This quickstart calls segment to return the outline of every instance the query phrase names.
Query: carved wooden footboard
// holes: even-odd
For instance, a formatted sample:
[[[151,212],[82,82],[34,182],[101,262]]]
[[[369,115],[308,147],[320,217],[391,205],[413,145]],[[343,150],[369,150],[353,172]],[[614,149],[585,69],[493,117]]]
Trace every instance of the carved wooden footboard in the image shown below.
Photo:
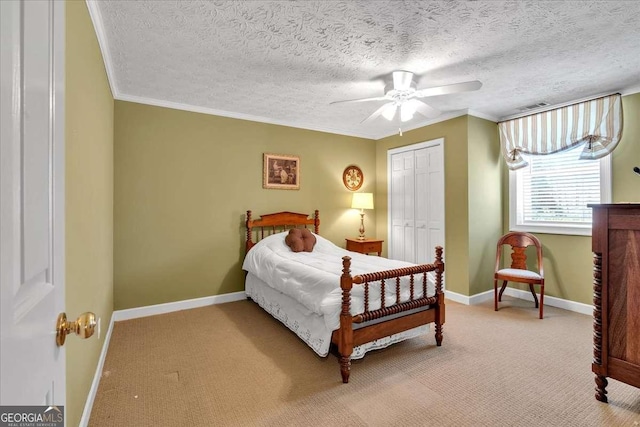
[[[403,268],[365,274],[352,277],[350,273],[351,258],[346,255],[343,259],[343,269],[341,278],[342,298],[342,306],[340,318],[340,328],[333,333],[332,342],[338,346],[340,367],[343,382],[348,383],[350,373],[351,357],[354,347],[423,325],[435,322],[435,335],[437,347],[442,344],[442,326],[445,321],[445,312],[444,295],[442,287],[442,275],[444,271],[444,263],[442,259],[443,248],[437,246],[435,264],[426,264]],[[380,282],[380,295],[385,296],[386,286],[395,286],[396,303],[386,306],[385,297],[381,297],[381,307],[375,310],[369,310],[369,288],[371,282]],[[355,315],[351,315],[351,291],[354,285],[364,286],[364,312]],[[401,301],[401,290],[400,279],[405,276],[409,276],[409,300]],[[427,293],[427,273],[432,271],[436,273],[435,293],[431,297]],[[353,325],[384,318],[394,315],[392,319],[353,330]],[[415,281],[417,275],[422,291],[421,297],[415,298]],[[407,315],[399,317],[396,315],[410,311]],[[416,312],[419,308],[426,308]]]

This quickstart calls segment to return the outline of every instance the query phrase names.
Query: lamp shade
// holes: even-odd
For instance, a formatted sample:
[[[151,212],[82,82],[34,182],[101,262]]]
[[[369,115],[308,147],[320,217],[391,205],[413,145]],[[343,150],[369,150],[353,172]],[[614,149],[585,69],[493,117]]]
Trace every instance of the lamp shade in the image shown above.
[[[351,207],[357,209],[374,209],[373,200],[373,193],[353,193],[352,203]]]

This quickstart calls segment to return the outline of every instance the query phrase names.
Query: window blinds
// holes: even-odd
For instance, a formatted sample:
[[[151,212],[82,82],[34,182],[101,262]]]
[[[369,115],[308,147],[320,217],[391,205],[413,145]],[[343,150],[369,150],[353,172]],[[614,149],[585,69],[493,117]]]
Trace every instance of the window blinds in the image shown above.
[[[592,220],[591,211],[586,204],[595,203],[600,203],[600,161],[588,161],[580,160],[580,147],[549,156],[532,156],[528,158],[529,164],[517,172],[520,174],[518,193],[521,219],[521,223],[562,223],[578,225],[582,224],[590,225]]]

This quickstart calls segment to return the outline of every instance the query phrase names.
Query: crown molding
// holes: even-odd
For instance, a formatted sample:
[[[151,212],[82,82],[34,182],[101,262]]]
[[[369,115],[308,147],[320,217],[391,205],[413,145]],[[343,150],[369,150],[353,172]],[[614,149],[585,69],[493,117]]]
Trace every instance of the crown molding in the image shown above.
[[[468,111],[467,109],[468,115],[473,116],[479,118],[497,123],[499,120],[499,118],[495,116],[477,111],[475,110],[469,109]]]
[[[114,99],[119,96],[119,92],[117,89],[115,81],[115,73],[113,69],[108,43],[104,28],[103,21],[99,8],[97,0],[85,0],[94,28],[101,53],[112,95]]]
[[[620,94],[623,96],[634,95],[632,94],[640,93],[640,83],[639,85],[630,87],[620,91]]]
[[[397,135],[396,131],[381,134],[365,132],[358,132],[325,126],[309,125],[302,123],[293,123],[288,121],[272,119],[271,118],[221,110],[181,103],[131,95],[120,94],[113,99],[129,102],[204,114],[283,126],[321,132],[362,138],[374,140],[379,140],[390,136]],[[419,122],[407,127],[400,127],[403,133],[466,115],[468,115],[495,122],[499,121],[494,116],[471,110],[464,109],[445,113],[435,118]]]
[[[227,111],[185,104],[180,103],[130,95],[122,94],[113,98],[118,100],[161,107],[224,117],[283,126],[302,129],[362,138],[376,140],[376,135],[371,133],[363,132],[355,132],[338,128],[329,127],[290,122],[283,120],[278,120],[265,117]]]

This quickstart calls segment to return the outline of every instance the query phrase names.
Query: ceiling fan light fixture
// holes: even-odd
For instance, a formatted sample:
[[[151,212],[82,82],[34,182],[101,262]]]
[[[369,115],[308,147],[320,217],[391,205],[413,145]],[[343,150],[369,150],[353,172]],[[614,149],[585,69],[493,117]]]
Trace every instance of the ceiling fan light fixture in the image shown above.
[[[406,71],[394,71],[392,75],[393,81],[393,88],[398,91],[404,91],[408,90],[412,87],[413,79],[414,74],[410,72]]]
[[[397,107],[395,103],[387,103],[382,113],[382,116],[386,119],[390,121],[392,121],[394,118],[396,114]]]
[[[414,103],[410,100],[403,103],[402,102],[401,108],[400,106],[401,112],[400,117],[402,122],[404,122],[408,121],[412,119],[416,111],[416,107]]]

